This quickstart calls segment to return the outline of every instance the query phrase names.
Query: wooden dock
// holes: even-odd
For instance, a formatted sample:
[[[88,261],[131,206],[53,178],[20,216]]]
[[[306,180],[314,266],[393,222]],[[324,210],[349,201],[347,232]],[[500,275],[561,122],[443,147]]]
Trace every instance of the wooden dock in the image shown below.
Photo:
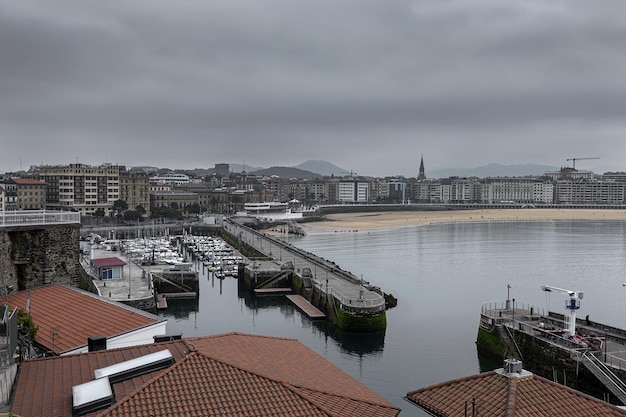
[[[293,292],[291,288],[257,288],[253,290],[256,295],[279,295],[288,294],[292,292]]]
[[[304,313],[311,319],[322,319],[327,316],[321,311],[314,306],[308,301],[303,297],[299,295],[286,295],[286,297]]]
[[[158,294],[157,297],[157,303],[156,301],[157,310],[167,309],[167,302],[166,298],[164,294]]]

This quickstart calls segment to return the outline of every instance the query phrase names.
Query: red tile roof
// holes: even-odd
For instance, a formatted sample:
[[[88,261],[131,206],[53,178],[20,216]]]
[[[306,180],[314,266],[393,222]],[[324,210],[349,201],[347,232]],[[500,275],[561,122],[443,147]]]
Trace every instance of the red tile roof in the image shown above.
[[[233,333],[222,335],[196,338],[150,345],[23,362],[17,381],[12,411],[23,417],[45,415],[69,415],[72,409],[71,398],[72,386],[90,381],[96,369],[159,350],[170,349],[175,360],[174,366],[112,385],[116,404],[97,413],[96,416],[168,416],[172,415],[197,416],[318,416],[391,417],[399,415],[399,409],[306,347],[296,340]]]
[[[114,364],[136,358],[168,348],[177,362],[183,360],[190,352],[185,343],[179,341],[145,345],[80,354],[25,361],[21,364],[16,381],[11,409],[16,414],[23,417],[33,416],[72,416],[72,387],[93,380],[95,370]],[[116,398],[122,398],[136,391],[141,387],[152,380],[159,371],[145,374],[126,381],[115,384],[114,391]]]
[[[21,185],[45,185],[48,183],[38,180],[32,179],[12,178],[11,181],[16,184]]]
[[[99,268],[118,266],[123,266],[127,264],[126,262],[121,259],[117,257],[109,257],[105,258],[100,258],[92,259],[91,262],[93,264]]]
[[[157,316],[114,302],[105,299],[94,294],[71,287],[59,285],[51,285],[9,295],[8,299],[9,305],[14,306],[26,311],[30,293],[30,313],[34,323],[38,328],[35,341],[40,345],[58,354],[87,345],[88,337],[96,336],[112,337],[166,320]]]
[[[454,380],[413,391],[408,393],[406,399],[438,417],[463,417],[475,411],[481,416],[532,417],[566,417],[576,416],[595,417],[626,416],[626,411],[578,391],[532,374],[522,377],[509,377],[493,371]]]

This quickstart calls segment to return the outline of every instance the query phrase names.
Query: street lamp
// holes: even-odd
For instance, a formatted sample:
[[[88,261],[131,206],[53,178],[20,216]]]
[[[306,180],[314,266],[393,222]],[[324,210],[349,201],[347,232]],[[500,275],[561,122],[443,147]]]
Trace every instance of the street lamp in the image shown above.
[[[513,298],[512,301],[512,311],[513,329],[513,336],[515,332],[515,315],[514,317],[515,311],[515,298]]]
[[[131,268],[132,260],[130,256],[128,256],[129,274],[128,294],[128,299],[132,298],[131,297]]]

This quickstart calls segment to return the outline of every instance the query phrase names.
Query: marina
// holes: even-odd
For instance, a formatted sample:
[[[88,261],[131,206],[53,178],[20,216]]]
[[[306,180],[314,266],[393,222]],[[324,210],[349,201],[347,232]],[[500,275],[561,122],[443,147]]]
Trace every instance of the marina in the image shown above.
[[[595,335],[601,338],[603,328],[619,329],[619,291],[608,290],[611,277],[621,291],[621,255],[625,250],[620,226],[576,222],[558,223],[551,222],[538,224],[449,224],[399,230],[325,236],[286,236],[285,240],[292,245],[337,263],[344,269],[374,277],[387,289],[400,295],[398,308],[388,311],[389,320],[385,333],[360,336],[329,326],[325,320],[311,320],[281,294],[257,296],[238,290],[238,280],[218,279],[200,259],[189,259],[200,274],[200,288],[197,300],[168,300],[168,308],[159,312],[170,317],[168,332],[180,333],[187,337],[218,332],[242,331],[297,338],[404,409],[402,415],[422,415],[419,411],[405,405],[396,394],[455,377],[497,368],[502,361],[491,361],[484,355],[476,353],[476,330],[480,324],[480,311],[485,299],[497,299],[506,289],[506,282],[512,283],[511,293],[518,300],[515,305],[515,326],[518,330],[522,319],[533,308],[532,317],[549,316],[548,311],[564,313],[564,295],[540,291],[547,275],[553,278],[549,282],[565,287],[585,289],[577,322],[589,314],[596,325]],[[610,360],[617,362],[621,345],[610,336],[606,345]],[[552,379],[564,383],[563,366],[548,369]],[[484,307],[496,316],[507,306],[504,302]],[[555,315],[553,327],[563,329],[565,317],[563,313],[561,319]],[[592,288],[580,277],[601,277]],[[566,384],[571,387],[576,381],[566,372]],[[438,320],[430,320],[432,311],[438,311]],[[271,244],[273,257],[281,251]],[[404,264],[392,263],[391,259],[404,259]],[[522,299],[531,300],[532,304],[521,304]],[[524,356],[524,365],[529,364],[529,357]],[[535,327],[542,321],[533,319]],[[558,303],[551,306],[549,298]],[[440,323],[446,323],[445,332]]]

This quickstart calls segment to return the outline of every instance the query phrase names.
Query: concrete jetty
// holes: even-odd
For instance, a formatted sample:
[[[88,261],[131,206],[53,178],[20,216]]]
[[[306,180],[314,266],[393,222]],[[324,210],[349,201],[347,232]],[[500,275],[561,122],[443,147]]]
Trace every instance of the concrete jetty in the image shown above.
[[[342,329],[356,331],[377,331],[386,328],[386,308],[385,299],[381,290],[371,286],[367,282],[344,270],[334,263],[302,250],[279,239],[247,227],[232,220],[224,223],[224,232],[231,236],[231,245],[241,247],[246,246],[266,256],[262,259],[253,260],[246,264],[240,277],[251,290],[258,288],[284,287],[287,282],[294,291],[321,310]]]
[[[626,330],[585,319],[576,319],[574,335],[569,333],[570,319],[564,314],[543,310],[543,308],[508,300],[507,301],[486,303],[482,306],[476,346],[480,352],[494,358],[508,357],[523,360],[527,368],[532,372],[596,396],[607,396],[609,392],[621,403],[626,405],[626,362]]]

